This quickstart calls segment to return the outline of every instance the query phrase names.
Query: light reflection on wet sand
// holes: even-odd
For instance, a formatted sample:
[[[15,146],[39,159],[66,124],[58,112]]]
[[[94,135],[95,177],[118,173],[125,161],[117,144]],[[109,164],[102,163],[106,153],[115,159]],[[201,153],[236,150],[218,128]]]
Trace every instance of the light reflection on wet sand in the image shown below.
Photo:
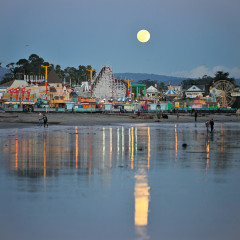
[[[63,239],[67,236],[71,239],[78,239],[78,231],[64,234],[66,226],[70,229],[79,222],[78,228],[84,239],[157,239],[203,239],[202,236],[212,239],[223,239],[224,235],[231,239],[236,239],[240,232],[237,228],[232,229],[231,224],[240,223],[237,217],[240,212],[239,208],[240,196],[239,190],[240,184],[240,164],[239,159],[240,145],[238,125],[224,124],[218,126],[213,134],[207,133],[204,126],[191,124],[147,125],[142,124],[105,127],[54,127],[47,129],[36,128],[13,130],[1,130],[0,134],[1,138],[0,185],[1,194],[4,204],[0,204],[0,211],[6,212],[0,218],[0,222],[5,230],[0,233],[0,238],[10,234],[14,240],[14,234],[10,230],[10,221],[21,222],[21,228],[17,228],[22,236],[30,223],[32,230],[25,239],[42,239],[42,234],[35,236],[34,229],[34,220],[30,222],[25,217],[33,215],[39,218],[36,222],[46,227],[45,237],[52,235],[59,239]],[[43,221],[48,214],[52,221],[58,221],[58,231]],[[219,210],[226,218],[216,222],[212,221],[219,215]],[[184,227],[188,224],[192,227],[188,229]],[[187,144],[186,148],[181,147],[183,143]],[[11,200],[15,202],[14,208],[11,204]],[[205,226],[206,233],[201,232]],[[170,224],[174,230],[169,229]],[[208,227],[213,226],[214,231]],[[197,222],[197,217],[202,220]],[[234,191],[234,197],[230,195]]]

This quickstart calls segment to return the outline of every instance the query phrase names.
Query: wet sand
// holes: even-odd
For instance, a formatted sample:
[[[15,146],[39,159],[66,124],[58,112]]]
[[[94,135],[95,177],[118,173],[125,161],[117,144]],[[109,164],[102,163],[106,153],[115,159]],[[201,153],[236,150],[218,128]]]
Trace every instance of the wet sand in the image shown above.
[[[240,200],[240,129],[238,123],[216,123],[215,131],[211,134],[207,133],[203,122],[195,124],[193,116],[190,123],[181,123],[129,124],[106,126],[63,126],[54,125],[46,129],[35,126],[27,128],[17,129],[0,129],[0,200],[0,222],[1,226],[0,239],[9,239],[40,240],[44,239],[71,240],[104,240],[108,239],[121,240],[131,240],[135,239],[144,240],[154,239],[175,240],[186,240],[190,239],[199,240],[239,240],[240,210],[239,206]],[[78,114],[79,119],[85,115]],[[55,116],[68,116],[55,114]],[[203,117],[198,120],[203,121]]]
[[[151,123],[182,123],[195,122],[195,118],[194,115],[188,114],[180,114],[179,118],[177,118],[176,114],[167,114],[169,119],[164,119],[162,118],[158,119],[157,114],[153,113],[145,114],[141,114],[140,118],[133,114],[110,114],[88,113],[47,113],[48,120],[50,125],[59,125],[80,126],[111,125],[122,124]],[[30,127],[38,125],[38,113],[29,113],[15,112],[13,113],[0,113],[0,128],[13,128]],[[240,122],[240,117],[236,114],[226,114],[199,114],[196,121],[204,123],[208,120],[213,118],[215,122]]]

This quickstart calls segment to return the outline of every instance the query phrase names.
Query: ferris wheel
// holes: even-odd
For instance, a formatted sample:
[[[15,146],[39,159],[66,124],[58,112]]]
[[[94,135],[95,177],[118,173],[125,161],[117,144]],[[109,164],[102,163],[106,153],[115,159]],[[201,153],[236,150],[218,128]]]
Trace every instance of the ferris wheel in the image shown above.
[[[234,84],[227,80],[221,80],[214,83],[212,90],[211,88],[211,92],[214,97],[215,96],[216,101],[218,102],[221,107],[228,107],[233,105],[236,100],[236,97],[232,96],[232,92],[233,93],[235,88]]]

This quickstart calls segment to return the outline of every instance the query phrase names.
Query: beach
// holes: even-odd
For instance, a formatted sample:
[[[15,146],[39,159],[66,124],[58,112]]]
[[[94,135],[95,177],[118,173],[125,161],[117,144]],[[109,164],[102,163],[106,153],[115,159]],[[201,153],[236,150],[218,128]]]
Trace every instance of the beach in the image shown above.
[[[139,117],[135,114],[129,113],[120,114],[114,113],[115,114],[109,113],[105,114],[99,113],[45,113],[48,118],[49,126],[54,125],[84,126],[104,125],[102,126],[121,124],[158,123],[182,123],[195,122],[194,114],[186,113],[180,113],[178,119],[176,114],[167,114],[168,119],[162,118],[163,117],[158,118],[156,113],[142,113]],[[38,123],[38,112],[22,113],[24,112],[13,112],[9,113],[0,113],[0,128],[10,128],[27,127],[36,126]],[[197,121],[204,123],[208,120],[212,119],[216,122],[239,122],[240,118],[238,114],[231,114],[217,113],[215,114],[198,114]]]
[[[73,114],[69,113],[47,114],[51,124],[47,129],[37,125],[38,113],[29,113],[11,114],[6,113],[1,119],[0,144],[0,190],[1,194],[0,215],[1,228],[0,239],[13,239],[38,240],[47,239],[70,240],[84,239],[88,240],[97,239],[131,240],[136,239],[147,240],[151,239],[182,240],[189,239],[200,240],[204,239],[219,240],[229,239],[234,240],[239,239],[240,168],[239,156],[240,152],[240,129],[237,121],[239,117],[223,115],[199,116],[197,124],[193,116],[181,116],[170,115],[168,119],[134,119],[126,115]],[[207,133],[204,121],[212,116],[215,121],[214,133]],[[58,121],[61,125],[53,124]]]

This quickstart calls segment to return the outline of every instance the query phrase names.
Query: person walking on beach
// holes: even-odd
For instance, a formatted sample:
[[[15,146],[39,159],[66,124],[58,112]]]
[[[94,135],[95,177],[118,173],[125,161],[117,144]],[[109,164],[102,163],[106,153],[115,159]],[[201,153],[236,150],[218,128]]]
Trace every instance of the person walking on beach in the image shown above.
[[[176,110],[177,114],[177,118],[179,118],[179,110],[178,109]]]
[[[197,120],[197,112],[195,110],[195,123]]]
[[[207,131],[207,135],[209,131],[209,120],[207,120],[205,124]]]
[[[214,122],[212,118],[210,121],[211,133],[213,132],[214,126]]]
[[[44,129],[47,125],[48,128],[48,120],[46,115],[44,113],[43,117],[44,125]]]
[[[42,121],[43,117],[40,111],[38,115],[39,122],[39,126],[42,126]]]

